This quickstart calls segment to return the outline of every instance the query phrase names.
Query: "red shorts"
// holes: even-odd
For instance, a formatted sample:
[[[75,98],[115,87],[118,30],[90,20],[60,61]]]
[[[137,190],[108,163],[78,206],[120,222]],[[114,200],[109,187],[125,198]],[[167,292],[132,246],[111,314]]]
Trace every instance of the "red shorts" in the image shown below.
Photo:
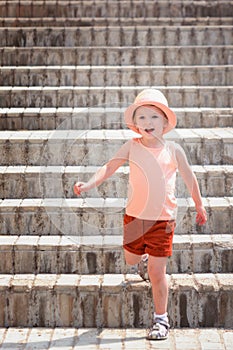
[[[123,245],[124,249],[134,254],[139,255],[146,253],[153,256],[158,257],[168,257],[172,255],[172,246],[175,227],[175,220],[163,221],[144,220],[129,216],[126,213],[124,216],[124,232]]]

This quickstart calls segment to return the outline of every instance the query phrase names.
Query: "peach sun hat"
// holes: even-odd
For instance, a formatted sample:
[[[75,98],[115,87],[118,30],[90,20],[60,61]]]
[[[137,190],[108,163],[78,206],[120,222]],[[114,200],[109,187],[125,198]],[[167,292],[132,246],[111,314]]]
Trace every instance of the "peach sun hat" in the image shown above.
[[[125,111],[124,116],[125,122],[128,128],[129,128],[135,132],[140,133],[135,125],[133,118],[135,112],[138,107],[147,105],[151,105],[156,107],[163,111],[163,112],[166,116],[168,123],[163,132],[164,134],[167,133],[174,128],[175,128],[177,121],[175,113],[168,107],[168,102],[166,98],[162,92],[158,90],[154,89],[150,88],[152,89],[146,89],[140,92],[135,99],[133,104],[130,105]]]

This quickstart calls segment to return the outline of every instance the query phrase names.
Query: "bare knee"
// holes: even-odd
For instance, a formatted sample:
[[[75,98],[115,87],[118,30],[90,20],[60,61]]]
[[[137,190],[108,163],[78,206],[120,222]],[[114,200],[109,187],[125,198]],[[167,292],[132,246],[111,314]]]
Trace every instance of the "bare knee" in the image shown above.
[[[158,284],[162,282],[166,279],[166,274],[163,272],[155,270],[157,269],[149,268],[148,266],[148,272],[151,282]]]
[[[134,265],[140,262],[141,258],[141,255],[134,254],[130,252],[125,249],[124,248],[125,260],[128,265]]]
[[[166,267],[167,259],[165,258],[150,257],[152,256],[149,257],[148,266],[148,273],[150,277],[150,281],[151,280],[155,282],[158,283],[166,278]]]

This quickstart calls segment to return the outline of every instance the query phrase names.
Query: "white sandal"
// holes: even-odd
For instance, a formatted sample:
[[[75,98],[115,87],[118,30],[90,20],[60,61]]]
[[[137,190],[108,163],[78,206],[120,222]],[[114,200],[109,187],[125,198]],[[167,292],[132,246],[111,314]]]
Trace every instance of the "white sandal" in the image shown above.
[[[153,324],[153,325],[148,332],[147,337],[148,340],[163,340],[167,339],[169,331],[170,326],[169,323],[162,319],[156,318]]]

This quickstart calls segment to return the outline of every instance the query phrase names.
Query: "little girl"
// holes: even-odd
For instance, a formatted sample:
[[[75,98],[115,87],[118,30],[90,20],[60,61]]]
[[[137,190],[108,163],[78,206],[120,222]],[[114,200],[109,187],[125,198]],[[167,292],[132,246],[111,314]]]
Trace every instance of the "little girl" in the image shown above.
[[[126,263],[132,265],[139,264],[142,258],[148,262],[148,273],[151,284],[155,309],[152,326],[147,335],[147,339],[152,340],[166,339],[169,331],[169,322],[167,314],[168,292],[168,285],[166,277],[167,258],[172,255],[172,247],[177,207],[176,199],[174,194],[175,190],[176,173],[178,169],[194,201],[197,213],[196,220],[197,224],[202,225],[206,223],[207,217],[196,178],[188,162],[182,147],[175,142],[165,141],[164,134],[176,127],[176,117],[173,111],[168,107],[168,103],[165,97],[159,90],[147,89],[138,94],[133,104],[127,108],[124,115],[126,125],[140,136],[125,143],[111,160],[101,167],[87,183],[77,182],[74,187],[75,194],[79,195],[99,185],[108,178],[121,166],[128,160],[130,169],[128,195],[128,199],[124,217],[124,230],[123,245]]]

